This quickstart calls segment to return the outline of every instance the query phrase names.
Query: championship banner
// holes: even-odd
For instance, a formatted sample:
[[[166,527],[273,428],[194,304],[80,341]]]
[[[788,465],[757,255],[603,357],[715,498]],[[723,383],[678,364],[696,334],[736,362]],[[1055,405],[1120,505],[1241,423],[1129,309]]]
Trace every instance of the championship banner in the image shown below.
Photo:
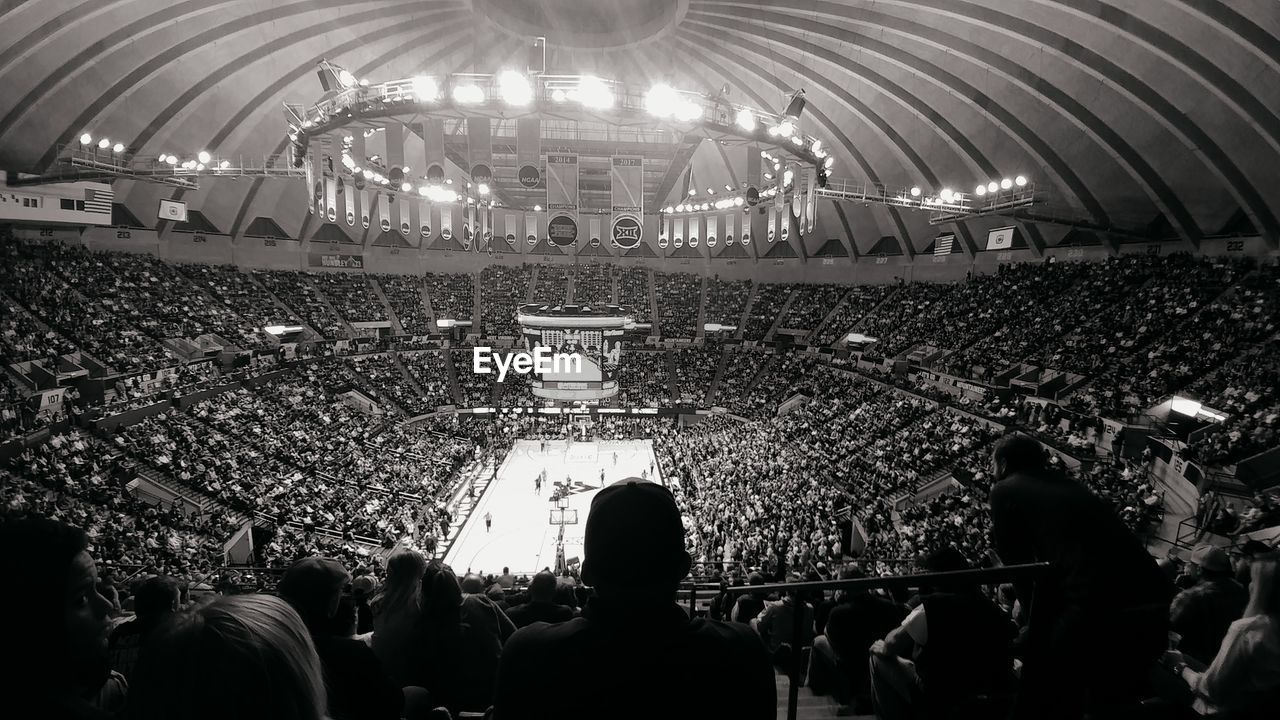
[[[684,219],[676,219],[674,222],[674,226],[672,240],[673,247],[677,249],[682,248],[684,243],[684,229],[685,223]]]
[[[732,246],[736,240],[734,228],[734,214],[725,215],[724,232],[724,241],[726,246]]]
[[[491,206],[480,207],[480,225],[479,236],[480,242],[486,250],[490,249],[493,236],[493,215]]]
[[[537,188],[542,182],[541,171],[541,124],[539,118],[521,118],[516,121],[516,156],[517,178],[521,186],[528,189]]]
[[[440,206],[440,236],[447,243],[451,243],[454,236],[453,225],[453,205],[445,203]]]
[[[537,213],[526,213],[525,218],[525,226],[524,233],[527,244],[531,247],[535,245],[538,241],[539,227]]]
[[[491,185],[493,181],[492,138],[491,119],[484,117],[467,117],[467,126],[468,156],[469,166],[468,170],[472,183]]]
[[[787,190],[783,183],[783,175],[780,174],[776,179],[776,190],[774,197],[773,208],[781,213],[784,209]]]
[[[359,190],[360,204],[360,212],[361,224],[364,229],[368,229],[371,223],[370,218],[370,209],[371,205],[370,194],[368,190]]]
[[[429,240],[432,236],[431,217],[431,212],[432,208],[430,204],[427,200],[420,200],[418,204],[419,232],[423,241]]]
[[[366,219],[368,206],[360,187],[357,187],[357,176],[353,175],[348,181],[345,194],[347,198],[347,209],[349,224],[353,227],[362,222],[365,228],[369,227]],[[353,136],[351,149],[350,153],[355,167],[363,169],[365,165],[365,140],[363,133],[355,132]],[[359,178],[359,183],[363,184],[363,179]]]
[[[306,149],[306,159],[305,168],[308,186],[313,194],[311,201],[311,211],[320,215],[323,220],[325,213],[323,205],[324,189],[324,172],[323,167],[316,167],[315,163],[322,163],[320,139],[316,137],[310,137]]]
[[[602,218],[598,215],[593,215],[588,219],[589,231],[588,236],[590,245],[593,249],[599,247],[601,243]]]
[[[327,175],[324,182],[325,194],[325,210],[324,219],[330,222],[334,222],[337,218],[336,185],[336,178]]]
[[[658,247],[664,249],[668,246],[671,230],[671,225],[672,219],[666,215],[662,215],[661,228],[659,233],[658,242]]]
[[[611,192],[611,236],[614,246],[626,249],[634,248],[640,243],[643,233],[643,194],[644,190],[643,157],[630,155],[624,156],[611,156],[610,168]]]
[[[807,229],[809,233],[813,233],[816,223],[816,205],[817,175],[816,171],[811,171],[807,173],[808,177],[808,189],[806,195],[806,208],[805,212]]]
[[[425,120],[423,127],[423,136],[425,160],[425,173],[428,183],[436,185],[443,184],[445,177],[445,155],[444,126],[443,119],[435,118]]]
[[[775,241],[775,234],[778,222],[778,208],[776,204],[769,206],[767,213],[767,218],[766,239],[769,244]]]
[[[802,190],[804,181],[804,170],[797,166],[792,164],[793,176],[793,180],[790,211],[793,217],[799,217],[804,203],[803,192]]]
[[[744,247],[750,245],[752,238],[752,234],[751,230],[754,211],[744,216],[742,220],[739,235],[739,241]]]
[[[346,223],[349,227],[355,227],[356,219],[354,204],[355,193],[347,178],[340,176],[337,179],[337,186],[339,217],[344,219]]]
[[[700,234],[701,216],[694,216],[689,219],[688,236],[688,246],[695,249],[699,243]]]
[[[388,193],[384,191],[378,193],[377,206],[378,204],[378,226],[382,232],[386,232],[390,231],[392,227],[392,220],[390,206],[390,197]]]
[[[706,241],[707,248],[712,248],[716,247],[718,241],[717,234],[718,219],[716,215],[707,216]]]
[[[781,216],[780,220],[781,222],[781,228],[780,233],[782,241],[788,241],[790,233],[790,227],[793,219],[785,211]]]
[[[472,240],[475,239],[476,217],[476,207],[469,203],[465,206],[461,235],[462,241],[464,248],[470,249],[472,245]],[[475,244],[478,250],[479,244],[478,240]]]
[[[546,170],[547,174],[546,185],[548,214],[547,235],[549,241],[560,247],[567,247],[576,244],[578,232],[579,186],[579,171],[578,156],[574,154],[548,154]]]
[[[386,148],[386,164],[389,172],[394,168],[403,168],[405,163],[404,148],[404,126],[399,122],[392,122],[385,126],[384,132]],[[406,197],[399,182],[393,182],[389,189],[395,199],[391,204],[391,225],[393,229],[407,238],[410,234],[410,205],[404,201]]]
[[[505,215],[503,228],[507,245],[514,249],[519,241],[521,233],[521,229],[519,223],[519,216],[514,213],[506,213]]]

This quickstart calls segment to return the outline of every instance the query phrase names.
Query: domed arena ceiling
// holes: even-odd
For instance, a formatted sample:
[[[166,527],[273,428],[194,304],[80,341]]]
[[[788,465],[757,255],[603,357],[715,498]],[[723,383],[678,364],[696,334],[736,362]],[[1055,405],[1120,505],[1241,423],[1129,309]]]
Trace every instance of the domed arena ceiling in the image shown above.
[[[0,7],[0,169],[44,173],[82,132],[113,138],[139,154],[212,152],[220,157],[260,157],[286,151],[284,103],[313,104],[321,94],[316,67],[325,58],[372,82],[419,75],[523,69],[532,37],[546,37],[546,72],[596,75],[641,87],[660,82],[780,113],[793,91],[804,88],[808,103],[799,125],[822,139],[835,159],[833,178],[901,187],[973,189],[989,179],[1027,174],[1048,198],[1024,217],[1031,232],[1059,238],[1075,229],[1119,238],[1177,237],[1192,247],[1217,234],[1261,234],[1274,246],[1280,231],[1280,15],[1274,0],[880,0],[762,2],[731,0],[11,0]],[[158,199],[180,196],[224,232],[238,233],[256,216],[277,217],[284,228],[298,228],[306,212],[308,188],[285,179],[245,178],[201,183],[197,191],[120,179],[115,198],[151,218]],[[926,216],[897,208],[843,202],[836,228],[862,253],[889,236],[918,251],[933,237]],[[688,163],[710,184],[738,184],[742,163],[715,148],[692,158],[670,152],[668,176],[646,186],[651,202],[664,203]]]

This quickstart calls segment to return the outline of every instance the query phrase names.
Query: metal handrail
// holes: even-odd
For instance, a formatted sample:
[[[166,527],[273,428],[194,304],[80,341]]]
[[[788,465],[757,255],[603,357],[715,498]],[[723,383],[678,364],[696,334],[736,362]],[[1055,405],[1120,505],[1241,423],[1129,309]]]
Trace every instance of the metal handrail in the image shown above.
[[[782,583],[725,588],[726,592],[733,594],[779,591],[784,592],[840,590],[900,589],[932,585],[942,585],[959,583],[990,584],[1042,578],[1051,568],[1050,563],[1041,562],[989,568],[895,576],[812,582]],[[787,720],[796,720],[800,677],[800,662],[802,647],[793,646],[788,668],[789,683],[787,713]],[[803,612],[793,612],[792,638],[803,637]],[[1031,622],[1032,603],[1029,597],[1025,604],[1027,623]],[[696,588],[691,591],[691,599],[696,592]]]

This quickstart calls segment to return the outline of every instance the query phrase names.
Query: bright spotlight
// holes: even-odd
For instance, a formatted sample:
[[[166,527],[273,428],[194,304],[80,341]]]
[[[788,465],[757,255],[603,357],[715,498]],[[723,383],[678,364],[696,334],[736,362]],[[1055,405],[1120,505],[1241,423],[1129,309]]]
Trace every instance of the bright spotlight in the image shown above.
[[[347,69],[341,69],[338,74],[338,78],[341,84],[346,88],[352,87],[358,84],[356,78]]]
[[[792,182],[794,178],[794,174],[792,170],[789,169],[784,172],[783,177],[783,182],[784,186],[789,186]]]
[[[482,89],[476,85],[471,84],[453,86],[452,95],[454,101],[460,104],[474,104],[483,102],[484,98],[484,93]]]
[[[675,210],[676,209],[672,206],[667,206],[665,209],[665,213],[668,214],[672,214]]]
[[[520,73],[512,70],[508,70],[499,74],[498,79],[499,92],[503,100],[510,105],[519,106],[527,105],[532,98],[533,92],[528,80]]]
[[[490,194],[490,189],[488,185],[484,183],[480,183],[478,186],[478,193],[482,196],[486,196]]]
[[[205,165],[202,163],[197,163],[195,167],[196,172],[197,171],[201,171],[205,170]]]
[[[815,139],[811,145],[810,148],[811,153],[818,155],[821,149],[821,139]]]
[[[725,184],[725,190],[729,192],[732,192],[733,188],[731,184]]]
[[[437,83],[433,78],[425,76],[417,76],[412,79],[412,86],[414,94],[421,100],[428,101],[433,101],[437,99],[439,95],[439,89]]]
[[[1026,177],[1022,175],[1018,175],[1014,180],[1015,184],[1019,187],[1024,187],[1028,182]]]
[[[1012,181],[1008,178],[1004,178],[1000,183],[1000,188],[1007,190],[1012,187]]]
[[[742,206],[746,200],[741,196],[737,196],[739,197],[735,197],[733,202],[735,206]]]
[[[785,137],[790,137],[794,132],[795,128],[793,123],[789,120],[784,120],[776,126],[777,133]]]
[[[577,88],[569,95],[586,107],[594,109],[606,109],[612,107],[614,100],[612,89],[602,79],[592,76],[583,76],[580,80]]]
[[[167,154],[162,154],[158,156],[157,161],[158,164],[163,164],[166,162],[167,158]]]
[[[985,195],[986,191],[986,187],[983,185],[978,185],[975,189],[975,193],[977,196],[981,196]]]
[[[750,108],[743,108],[738,111],[736,117],[736,123],[738,127],[747,132],[754,132],[756,125],[754,114]]]
[[[411,183],[407,182],[403,182],[401,185],[401,192],[410,192],[412,188]]]
[[[224,170],[230,167],[230,164],[228,160],[222,160],[219,164],[219,168]]]
[[[910,195],[913,197],[919,197],[921,193],[921,189],[917,186],[915,186],[910,189]]]
[[[540,212],[543,210],[542,209],[541,205],[535,205],[534,208],[535,212]]]
[[[172,166],[177,164],[178,159],[175,155],[170,155],[166,157],[165,161],[167,164]]]
[[[687,193],[690,197],[696,195],[696,188],[690,187]]]
[[[211,158],[210,154],[206,151],[200,151],[197,155],[198,162],[203,163],[209,163]]]
[[[691,122],[700,119],[702,115],[702,108],[696,103],[686,100],[677,104],[675,111],[675,119],[681,122]]]
[[[105,150],[111,145],[110,141],[106,138],[102,138],[98,143],[98,147]]]
[[[940,192],[939,196],[943,202],[951,202],[953,195],[952,190],[945,188]]]
[[[558,103],[566,101],[567,96],[564,90],[560,89],[555,89],[552,93],[551,97],[553,101]]]
[[[824,167],[829,170],[833,166],[834,162],[834,156],[827,156],[824,161]]]
[[[92,138],[89,133],[85,133],[80,136],[79,140],[82,145],[88,145],[92,143]]]
[[[714,188],[708,186],[707,190],[707,194],[712,195],[716,194]]]
[[[651,87],[645,95],[645,109],[649,114],[659,117],[667,117],[673,114],[674,108],[679,99],[678,95],[673,88],[665,84],[658,84]]]

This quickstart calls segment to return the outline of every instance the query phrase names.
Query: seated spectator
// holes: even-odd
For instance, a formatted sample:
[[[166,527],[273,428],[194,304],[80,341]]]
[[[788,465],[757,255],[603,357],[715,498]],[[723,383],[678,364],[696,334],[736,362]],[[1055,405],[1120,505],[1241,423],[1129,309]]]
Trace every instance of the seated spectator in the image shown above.
[[[1203,545],[1193,551],[1187,567],[1189,575],[1196,579],[1195,584],[1174,596],[1170,612],[1172,630],[1182,637],[1178,647],[1183,653],[1205,664],[1217,655],[1222,640],[1231,624],[1240,618],[1248,599],[1248,592],[1232,578],[1233,570],[1226,551],[1218,547]]]
[[[351,576],[338,560],[320,557],[309,557],[295,562],[284,574],[278,587],[279,595],[296,610],[308,629],[323,671],[328,703],[328,715],[331,720],[357,720],[382,718],[395,720],[401,716],[403,697],[400,689],[390,681],[373,651],[365,643],[351,637],[333,634],[329,627],[337,614],[344,589]]]
[[[690,717],[773,718],[776,714],[775,685],[763,645],[747,628],[689,616],[674,602],[678,585],[692,565],[684,546],[684,530],[675,500],[664,487],[632,478],[605,488],[594,497],[586,524],[583,580],[597,592],[580,618],[554,625],[535,624],[517,631],[504,650],[494,710],[494,719],[585,717]],[[547,689],[559,687],[572,678],[573,690],[553,699]]]
[[[883,638],[902,623],[907,614],[905,607],[884,596],[863,590],[837,593],[836,604],[831,610],[824,628],[824,633],[814,639],[807,678],[815,693],[823,694],[830,685],[837,700],[854,705],[850,709],[862,714],[870,714],[870,679],[866,664],[867,651],[875,641]],[[852,579],[866,576],[859,570],[841,572],[841,579]]]
[[[303,621],[285,600],[269,595],[254,594],[224,597],[179,613],[155,632],[140,657],[126,712],[128,720],[170,720],[179,716],[190,720],[221,720],[231,717],[253,720],[324,720],[326,697],[321,664]]]
[[[141,646],[148,636],[156,627],[179,609],[180,593],[178,582],[168,576],[154,576],[141,581],[133,592],[135,618],[119,625],[112,631],[109,642],[112,669],[127,677],[131,675]]]
[[[39,517],[0,519],[0,576],[21,586],[8,586],[0,596],[0,614],[9,620],[5,639],[11,659],[8,670],[0,674],[0,714],[7,718],[48,718],[56,720],[105,720],[114,716],[123,700],[123,677],[112,674],[107,654],[110,604],[98,591],[98,569],[88,549],[90,540],[82,530],[51,519]]]
[[[1242,618],[1232,622],[1216,654],[1206,670],[1199,671],[1177,653],[1170,653],[1176,669],[1194,693],[1194,708],[1201,713],[1241,720],[1257,720],[1274,717],[1275,709],[1280,706],[1280,555],[1269,553],[1255,558],[1252,563],[1249,600]]]
[[[748,624],[758,616],[765,608],[767,594],[758,590],[740,594],[728,618],[734,622]],[[765,581],[761,573],[753,572],[748,576],[747,584],[751,586],[763,585]]]
[[[751,626],[758,633],[777,664],[781,665],[789,661],[787,647],[795,650],[812,645],[814,611],[813,606],[804,600],[798,591],[786,591],[780,601],[767,604],[758,616],[750,621]],[[795,615],[798,611],[801,616],[799,637],[795,636]],[[801,582],[800,576],[793,575],[788,578],[789,583]]]
[[[548,571],[542,571],[535,575],[528,585],[528,602],[514,607],[507,611],[507,615],[517,628],[523,628],[536,622],[557,623],[570,620],[575,616],[572,608],[555,602],[557,583],[555,575]]]
[[[871,686],[877,717],[886,720],[921,716],[934,718],[978,697],[1007,691],[1012,678],[1012,642],[1016,629],[1009,618],[973,584],[963,583],[939,585],[922,591],[921,601],[894,630],[871,646]],[[968,565],[957,550],[947,549],[930,555],[924,563],[927,572],[947,572],[967,569]]]
[[[422,581],[428,563],[423,555],[413,550],[402,550],[388,558],[386,580],[369,601],[372,617],[373,630],[371,646],[389,677],[396,686],[402,687],[414,684],[411,679],[415,647],[414,631],[420,617],[422,604]]]

